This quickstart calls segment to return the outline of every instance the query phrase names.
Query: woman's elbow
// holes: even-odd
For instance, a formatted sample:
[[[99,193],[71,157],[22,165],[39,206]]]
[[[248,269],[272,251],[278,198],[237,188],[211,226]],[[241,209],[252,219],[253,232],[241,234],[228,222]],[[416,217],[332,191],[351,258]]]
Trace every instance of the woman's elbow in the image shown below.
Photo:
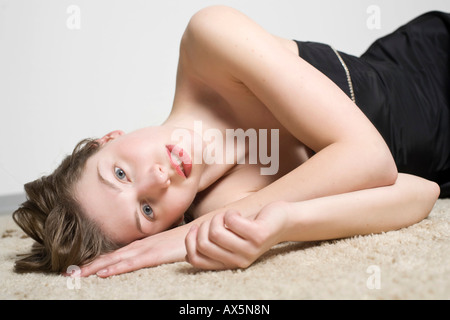
[[[422,178],[417,178],[416,176],[416,180],[420,180],[420,183],[418,183],[416,188],[415,197],[417,199],[415,208],[413,209],[417,210],[416,219],[417,220],[413,222],[418,222],[424,219],[429,215],[433,208],[440,194],[440,188],[438,184],[432,181],[427,180]],[[411,202],[414,203],[413,199]]]
[[[436,202],[440,195],[440,187],[436,182],[430,181],[427,180],[427,188],[426,186],[427,192],[427,197],[434,207],[435,202]]]
[[[369,175],[368,183],[373,185],[369,187],[377,187],[390,186],[396,183],[398,176],[398,172],[397,167],[393,158],[389,150],[382,152],[377,150],[366,159],[369,168],[368,173],[369,171],[368,177]]]
[[[392,185],[397,181],[398,175],[398,170],[395,162],[390,152],[388,152],[390,153],[383,156],[382,160],[380,160],[380,183],[385,186]]]
[[[440,188],[438,184],[432,181],[416,176],[404,173],[400,173],[394,188],[404,200],[405,205],[408,206],[411,211],[416,212],[417,220],[419,221],[427,217],[433,208],[440,194]]]

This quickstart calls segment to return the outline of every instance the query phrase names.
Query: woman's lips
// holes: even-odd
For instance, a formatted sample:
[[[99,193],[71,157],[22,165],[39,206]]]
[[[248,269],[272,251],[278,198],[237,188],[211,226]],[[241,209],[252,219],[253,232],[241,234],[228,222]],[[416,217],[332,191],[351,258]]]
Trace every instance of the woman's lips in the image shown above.
[[[166,146],[170,161],[176,172],[181,176],[185,178],[189,177],[192,167],[192,162],[190,156],[180,147],[176,145],[168,145]]]

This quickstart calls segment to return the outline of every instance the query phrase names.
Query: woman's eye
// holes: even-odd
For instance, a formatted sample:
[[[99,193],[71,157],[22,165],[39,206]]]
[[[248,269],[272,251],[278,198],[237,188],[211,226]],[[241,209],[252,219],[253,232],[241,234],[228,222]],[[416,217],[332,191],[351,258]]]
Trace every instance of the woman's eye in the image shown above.
[[[126,173],[121,169],[117,167],[115,169],[115,173],[116,177],[120,180],[124,180],[126,177]]]
[[[154,217],[154,214],[152,209],[148,204],[144,204],[143,206],[142,204],[142,211],[144,214],[145,215],[151,219],[155,218]]]

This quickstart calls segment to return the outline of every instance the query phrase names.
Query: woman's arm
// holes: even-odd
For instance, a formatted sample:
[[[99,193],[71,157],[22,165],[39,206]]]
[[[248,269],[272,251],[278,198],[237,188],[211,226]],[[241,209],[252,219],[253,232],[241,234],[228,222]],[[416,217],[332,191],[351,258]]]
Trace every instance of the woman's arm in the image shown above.
[[[226,7],[219,6],[203,9],[193,16],[183,37],[182,45],[184,53],[193,73],[207,83],[218,88],[225,83],[233,83],[249,92],[268,109],[284,128],[293,136],[317,153],[302,165],[258,193],[250,200],[255,204],[270,200],[298,201],[369,188],[389,185],[395,182],[397,175],[396,167],[390,151],[380,134],[361,111],[332,81],[284,46],[277,39],[239,11]]]
[[[306,241],[332,239],[389,231],[409,226],[424,219],[430,212],[439,195],[439,186],[435,183],[415,176],[400,174],[395,184],[391,186],[369,189],[293,203],[283,202],[276,202],[264,207],[258,215],[250,219],[241,216],[235,210],[215,216],[211,221],[192,228],[186,238],[187,260],[194,266],[205,269],[222,269],[239,267],[243,268],[247,267],[275,244],[285,241]]]
[[[291,214],[285,236],[287,240],[291,239],[296,241],[332,239],[390,231],[406,227],[416,223],[427,217],[434,205],[440,193],[439,187],[436,183],[419,177],[406,174],[399,174],[397,182],[392,186],[363,190],[345,194],[309,200],[304,202],[292,203],[290,209]]]
[[[238,206],[232,206],[216,210],[190,223],[132,243],[114,252],[99,257],[92,263],[82,267],[82,277],[97,273],[101,278],[167,263],[181,261],[185,258],[196,267],[208,269],[219,269],[241,267],[247,267],[275,244],[285,241],[310,241],[339,238],[399,229],[420,221],[428,215],[439,195],[439,186],[433,182],[411,175],[400,174],[394,185],[297,202],[277,201],[264,206],[258,214],[249,218],[240,215],[237,210]]]

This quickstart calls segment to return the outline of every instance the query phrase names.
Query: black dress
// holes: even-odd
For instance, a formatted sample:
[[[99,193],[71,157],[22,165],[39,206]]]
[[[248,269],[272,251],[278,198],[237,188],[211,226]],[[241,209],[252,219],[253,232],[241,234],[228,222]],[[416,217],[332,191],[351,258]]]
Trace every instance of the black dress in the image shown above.
[[[296,41],[299,49],[299,55],[338,85],[348,96],[353,97],[348,80],[352,83],[355,102],[380,132],[390,149],[400,172],[414,174],[437,182],[441,187],[441,197],[450,197],[450,14],[439,12],[429,12],[411,21],[390,34],[374,42],[365,53],[358,57],[340,52],[336,53],[330,46],[322,43]]]

